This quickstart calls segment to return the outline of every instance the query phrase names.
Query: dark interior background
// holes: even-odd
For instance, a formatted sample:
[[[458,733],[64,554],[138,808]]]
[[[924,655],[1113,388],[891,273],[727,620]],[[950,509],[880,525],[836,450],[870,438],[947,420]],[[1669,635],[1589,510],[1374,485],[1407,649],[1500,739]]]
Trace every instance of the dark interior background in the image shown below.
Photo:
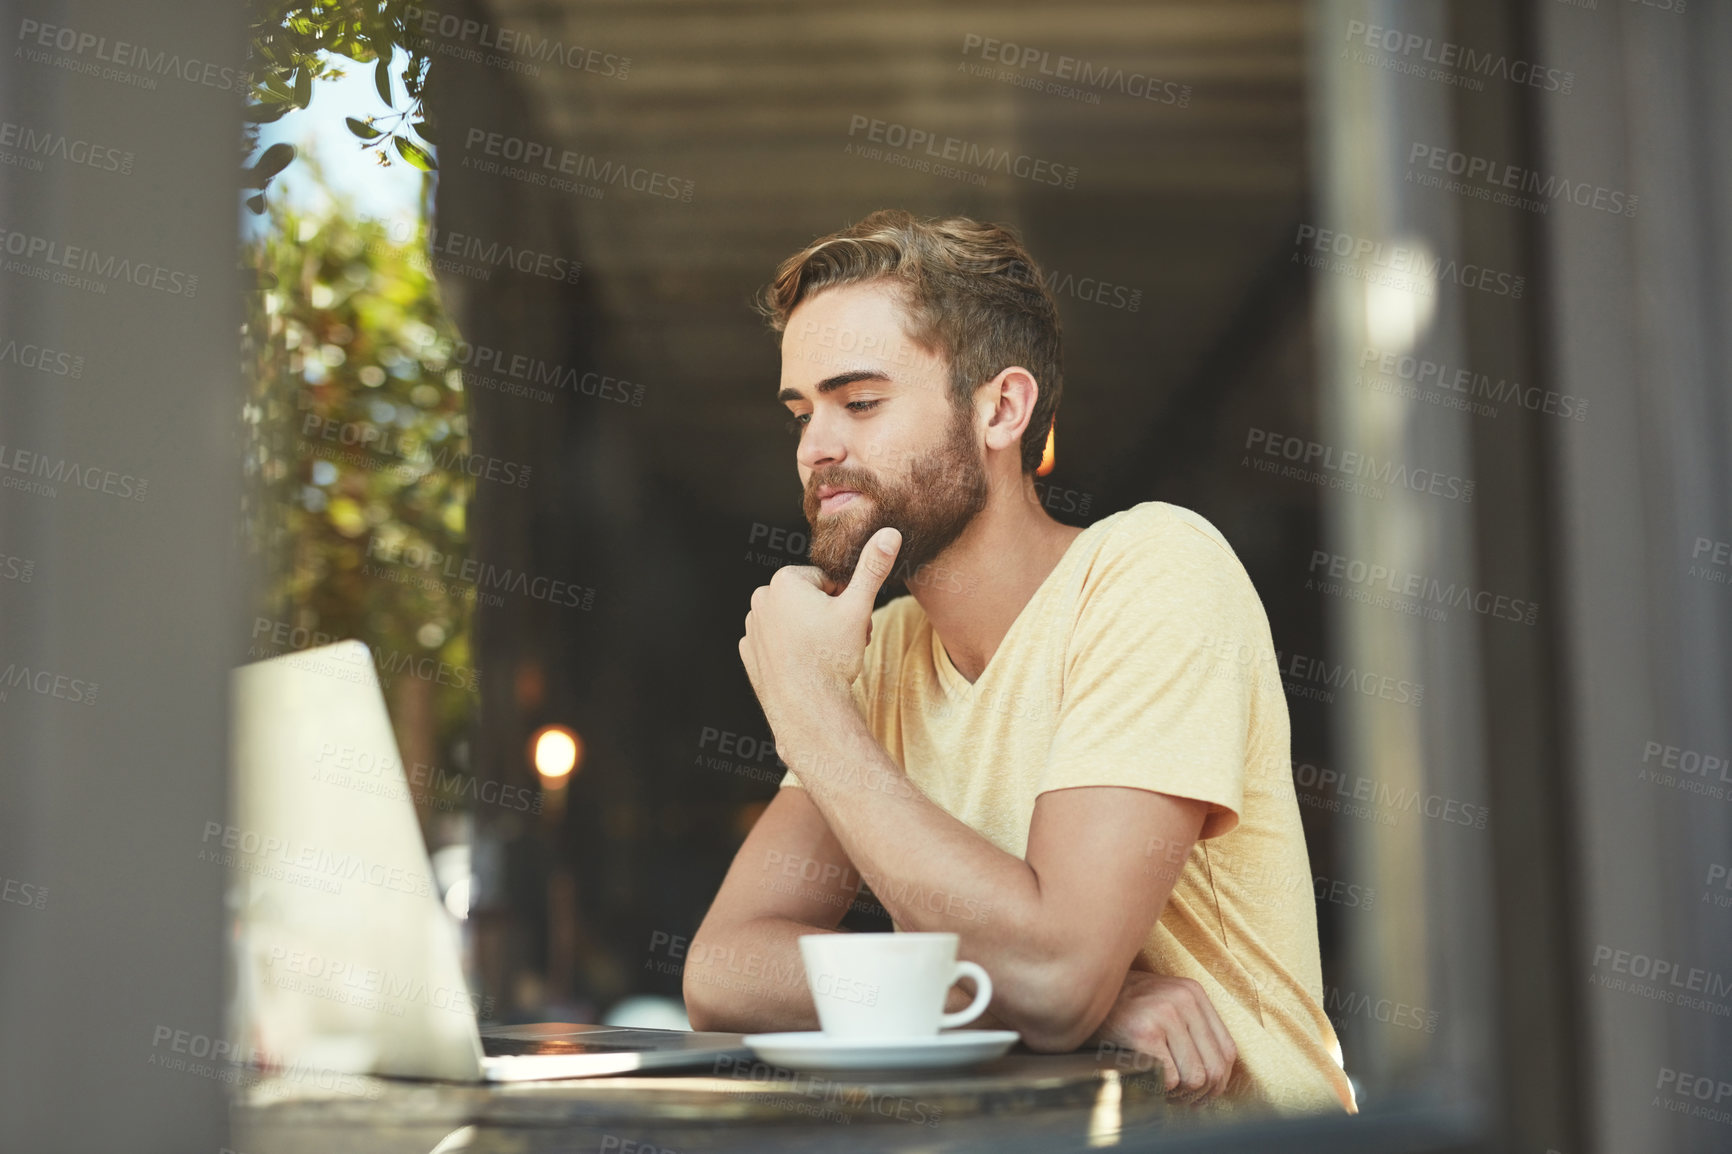
[[[524,490],[479,485],[470,516],[474,557],[569,579],[598,590],[590,613],[515,598],[476,613],[477,662],[485,669],[475,767],[482,776],[533,785],[525,744],[541,724],[571,725],[587,751],[561,815],[542,823],[506,811],[477,814],[473,927],[483,979],[507,1016],[598,1012],[629,993],[679,994],[679,976],[646,967],[654,934],[690,936],[780,771],[735,649],[749,593],[783,563],[799,563],[805,528],[784,412],[775,402],[778,344],[749,306],[779,260],[814,238],[884,206],[1012,224],[1051,278],[1066,333],[1066,389],[1045,496],[1056,517],[1080,525],[1146,500],[1167,500],[1199,510],[1225,532],[1256,581],[1282,651],[1320,652],[1321,607],[1302,585],[1317,534],[1316,490],[1239,467],[1249,425],[1306,434],[1314,406],[1306,270],[1290,260],[1308,189],[1303,5],[1265,2],[1097,3],[1037,6],[900,3],[818,13],[800,4],[561,6],[507,1],[469,9],[481,22],[631,60],[625,76],[544,64],[537,76],[436,56],[430,102],[442,139],[435,226],[583,262],[575,285],[501,269],[486,282],[445,270],[440,283],[465,340],[642,385],[642,407],[564,391],[550,404],[469,386],[475,452],[534,464],[536,483]],[[689,204],[611,185],[599,200],[477,170],[471,131],[501,134],[691,181]],[[1075,167],[1072,189],[990,171],[976,184],[849,154],[858,115]],[[1294,756],[1328,762],[1327,736],[1316,703],[1293,702]],[[1052,93],[999,78],[1046,86],[1065,56],[1128,79]],[[990,40],[1020,66],[973,75]],[[744,735],[746,756],[722,752],[720,733]],[[1327,867],[1329,837],[1312,827],[1313,857]]]

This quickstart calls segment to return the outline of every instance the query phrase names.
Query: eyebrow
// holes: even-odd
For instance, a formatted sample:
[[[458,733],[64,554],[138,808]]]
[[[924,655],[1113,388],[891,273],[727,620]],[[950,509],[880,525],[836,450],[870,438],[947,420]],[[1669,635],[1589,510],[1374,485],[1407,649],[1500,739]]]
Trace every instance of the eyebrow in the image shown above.
[[[816,391],[820,396],[862,380],[891,381],[890,376],[882,371],[861,369],[845,372],[823,379],[816,384]],[[777,395],[776,400],[780,403],[805,399],[805,395],[798,390],[791,388],[784,388]]]

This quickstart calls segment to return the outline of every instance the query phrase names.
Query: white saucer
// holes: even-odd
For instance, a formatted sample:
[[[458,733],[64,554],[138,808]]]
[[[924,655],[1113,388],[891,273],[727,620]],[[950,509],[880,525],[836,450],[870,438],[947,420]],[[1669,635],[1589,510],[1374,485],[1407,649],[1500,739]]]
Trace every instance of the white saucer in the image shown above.
[[[744,1036],[743,1042],[761,1059],[792,1069],[811,1070],[917,1069],[964,1066],[993,1059],[1005,1053],[1021,1037],[1015,1030],[962,1030],[918,1037],[882,1038],[833,1038],[820,1031],[784,1032]]]

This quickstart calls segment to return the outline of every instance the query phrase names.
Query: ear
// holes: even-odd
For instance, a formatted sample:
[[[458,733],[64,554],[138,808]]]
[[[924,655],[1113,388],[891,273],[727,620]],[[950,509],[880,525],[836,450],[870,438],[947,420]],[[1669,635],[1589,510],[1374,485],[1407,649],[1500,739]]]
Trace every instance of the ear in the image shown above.
[[[1031,373],[1023,367],[1014,365],[1004,369],[990,381],[979,387],[976,396],[977,409],[985,415],[985,444],[988,449],[1010,449],[1019,453],[1021,441],[1031,419],[1039,394],[1039,385]]]

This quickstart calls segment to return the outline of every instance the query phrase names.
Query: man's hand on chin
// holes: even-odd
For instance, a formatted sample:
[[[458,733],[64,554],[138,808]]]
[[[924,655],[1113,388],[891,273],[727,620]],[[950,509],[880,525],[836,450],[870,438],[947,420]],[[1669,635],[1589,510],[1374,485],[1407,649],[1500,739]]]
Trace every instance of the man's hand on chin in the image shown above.
[[[875,597],[891,571],[902,539],[898,530],[887,527],[877,531],[863,549],[848,585],[831,595],[821,571],[811,566],[784,566],[753,593],[739,650],[745,669],[773,730],[784,710],[825,692],[847,700],[850,687],[861,671]]]

